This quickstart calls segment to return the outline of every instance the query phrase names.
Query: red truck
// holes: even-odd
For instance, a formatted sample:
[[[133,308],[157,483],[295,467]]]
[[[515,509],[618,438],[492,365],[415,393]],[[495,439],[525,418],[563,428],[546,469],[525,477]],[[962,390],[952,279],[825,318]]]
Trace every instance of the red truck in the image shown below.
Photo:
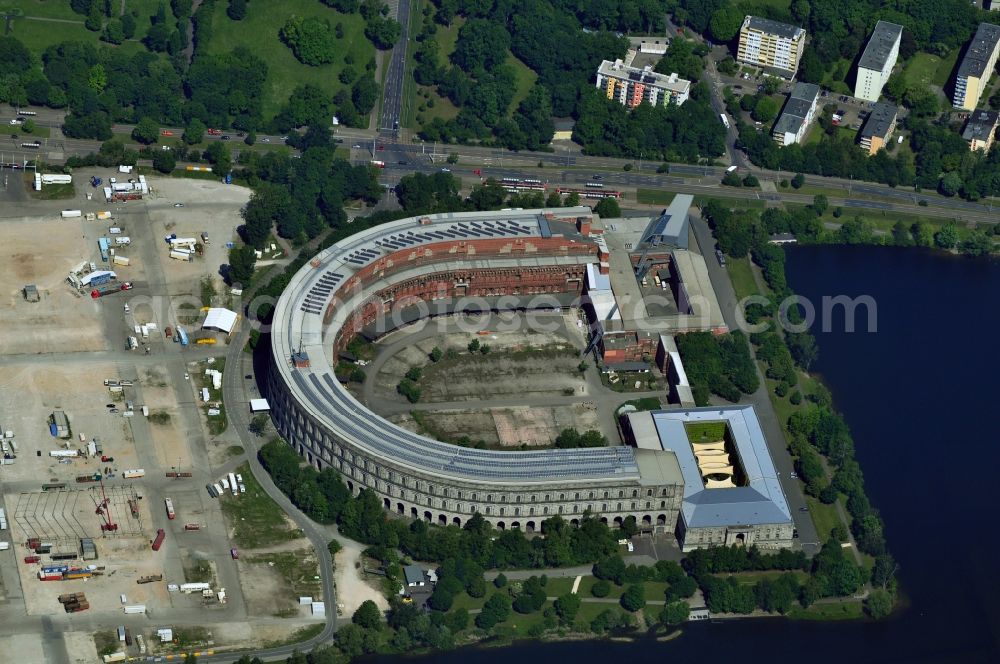
[[[167,130],[161,130],[161,135],[169,137],[174,135],[173,131]]]
[[[209,128],[208,130],[207,128],[207,133],[211,135],[221,135],[223,132],[219,129]]]

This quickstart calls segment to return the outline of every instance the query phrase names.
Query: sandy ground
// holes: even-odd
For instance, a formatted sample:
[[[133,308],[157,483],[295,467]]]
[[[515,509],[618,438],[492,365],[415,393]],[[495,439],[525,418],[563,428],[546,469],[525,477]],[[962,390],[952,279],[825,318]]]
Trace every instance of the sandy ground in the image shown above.
[[[82,260],[93,261],[98,251],[96,243],[87,241],[85,225],[95,224],[77,219],[59,220],[34,218],[21,221],[5,220],[0,226],[0,282],[4,285],[0,292],[0,353],[5,354],[77,350],[99,350],[107,348],[97,314],[99,304],[85,294],[79,294],[66,280],[68,272]],[[41,294],[41,302],[31,303],[24,300],[22,289],[25,284],[36,284]]]
[[[337,601],[343,608],[338,607],[340,614],[349,618],[365,600],[373,600],[382,611],[388,610],[388,602],[382,592],[365,581],[361,576],[360,568],[354,566],[361,561],[361,545],[355,546],[345,546],[334,558],[335,572],[335,580]]]
[[[179,459],[183,462],[192,458],[187,440],[179,430],[180,415],[176,398],[173,389],[169,387],[167,375],[163,369],[152,367],[140,367],[139,373],[142,384],[143,399],[152,414],[161,412],[170,415],[170,420],[162,425],[149,421],[149,428],[159,467],[171,468],[177,465]]]
[[[0,652],[9,654],[17,653],[16,659],[7,659],[7,655],[3,658],[8,661],[15,661],[19,664],[47,664],[43,646],[37,634],[10,634],[0,636]],[[81,661],[92,662],[99,661],[96,656],[96,651],[91,638],[91,643],[88,655],[92,656],[88,659],[76,659],[70,661]]]
[[[0,466],[0,481],[36,480],[40,483],[54,477],[61,481],[72,481],[79,474],[92,473],[106,466],[97,459],[78,459],[63,465],[48,455],[50,450],[60,449],[62,440],[50,436],[47,421],[53,410],[62,409],[69,419],[73,437],[69,442],[73,450],[82,447],[78,434],[84,434],[87,440],[97,436],[103,444],[104,454],[116,458],[112,468],[118,469],[135,467],[136,457],[130,428],[123,414],[111,415],[105,405],[117,401],[103,384],[104,377],[118,377],[115,365],[99,363],[74,365],[50,363],[6,365],[0,371],[0,422],[5,430],[13,431],[18,447],[16,464]],[[124,398],[117,394],[117,399],[123,402]]]
[[[261,549],[249,550],[242,550],[238,563],[243,594],[249,616],[271,616],[295,619],[320,619],[312,616],[310,605],[298,605],[299,595],[287,580],[273,567],[266,562],[254,560],[268,553],[293,551],[302,560],[310,560],[315,564],[315,557],[307,539],[301,538]],[[315,601],[322,601],[321,586],[316,582],[319,591],[311,595]],[[311,567],[318,575],[318,564]]]
[[[229,623],[208,625],[212,632],[217,645],[237,645],[241,647],[251,648],[258,647],[271,642],[287,639],[300,629],[309,624],[303,621],[291,621],[286,622],[262,623],[233,622]]]
[[[165,242],[162,246],[161,261],[172,293],[199,293],[199,284],[202,277],[211,276],[215,282],[217,292],[222,294],[224,285],[218,268],[228,262],[228,251],[224,244],[235,239],[235,230],[242,222],[240,210],[250,198],[250,189],[206,180],[149,177],[148,181],[154,192],[149,211],[149,217],[155,237],[161,238],[174,232],[180,237],[200,238],[201,232],[207,232],[209,237],[202,257],[190,262],[177,261],[169,258]],[[180,209],[172,206],[177,202],[185,204]]]
[[[76,664],[81,664],[99,661],[92,633],[86,632],[68,632],[63,635],[66,649],[70,656],[70,661]]]

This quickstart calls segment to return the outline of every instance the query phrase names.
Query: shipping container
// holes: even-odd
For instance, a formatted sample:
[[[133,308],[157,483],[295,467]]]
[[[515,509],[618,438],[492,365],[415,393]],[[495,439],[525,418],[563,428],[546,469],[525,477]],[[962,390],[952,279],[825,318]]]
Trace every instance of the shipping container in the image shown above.
[[[191,261],[192,257],[190,253],[180,250],[171,250],[169,254],[169,258],[185,261]]]
[[[30,564],[39,563],[41,559],[39,555],[30,555],[24,557],[24,563]]]
[[[188,523],[183,527],[187,531],[197,531],[201,529],[201,525],[197,523]]]
[[[139,478],[144,477],[145,473],[144,469],[128,469],[122,472],[122,476],[125,478]]]
[[[146,612],[146,605],[128,605],[123,608],[125,614],[140,614]]]
[[[155,582],[162,581],[162,574],[158,574],[156,575],[149,575],[141,577],[135,582],[138,584],[145,584]]]
[[[158,529],[156,537],[152,543],[152,550],[155,551],[161,550],[160,549],[165,537],[165,531],[162,529]]]
[[[113,260],[114,264],[125,266],[130,266],[130,258],[119,255],[116,255]]]

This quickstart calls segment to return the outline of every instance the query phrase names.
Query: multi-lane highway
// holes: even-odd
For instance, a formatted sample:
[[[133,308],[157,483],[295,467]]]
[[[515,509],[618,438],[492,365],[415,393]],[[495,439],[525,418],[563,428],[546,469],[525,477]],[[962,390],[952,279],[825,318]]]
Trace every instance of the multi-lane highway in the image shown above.
[[[380,135],[396,135],[402,121],[404,84],[407,51],[409,36],[409,24],[410,0],[399,0],[396,4],[396,20],[400,23],[401,29],[400,36],[390,53],[388,59],[388,66],[385,78],[381,112],[378,128]]]

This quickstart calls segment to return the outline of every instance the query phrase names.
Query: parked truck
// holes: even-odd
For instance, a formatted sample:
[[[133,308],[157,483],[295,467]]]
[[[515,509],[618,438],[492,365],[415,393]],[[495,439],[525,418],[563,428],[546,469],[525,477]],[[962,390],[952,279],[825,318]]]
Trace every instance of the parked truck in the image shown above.
[[[82,217],[82,210],[68,210],[70,209],[61,211],[61,218],[77,218]]]
[[[159,551],[165,538],[165,532],[163,528],[158,529],[156,537],[152,543],[151,547],[153,551]]]
[[[173,506],[172,500],[169,498],[165,498],[165,506],[167,515],[169,520],[174,520],[176,515]]]

